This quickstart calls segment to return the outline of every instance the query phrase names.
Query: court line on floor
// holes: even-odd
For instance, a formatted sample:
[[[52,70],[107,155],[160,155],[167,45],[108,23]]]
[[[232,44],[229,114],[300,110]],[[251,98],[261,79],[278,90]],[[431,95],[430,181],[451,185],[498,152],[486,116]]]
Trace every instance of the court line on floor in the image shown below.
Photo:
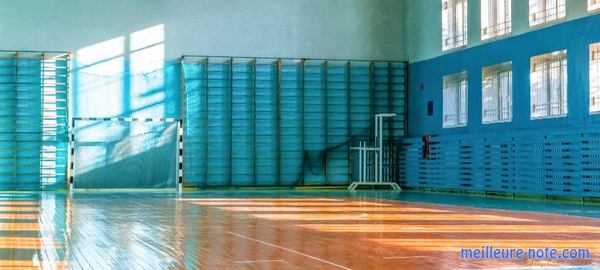
[[[392,256],[390,257],[384,257],[382,258],[386,260],[399,259],[411,259],[422,258],[426,258],[429,256]]]
[[[321,262],[331,265],[335,266],[342,269],[350,270],[352,269],[335,263],[318,258],[304,253],[280,246],[263,241],[246,236],[229,231],[228,233],[235,236],[249,240],[263,244],[269,246],[280,249],[299,255]]]
[[[255,263],[273,262],[284,262],[284,260],[278,259],[276,260],[246,260],[233,262],[237,264]]]

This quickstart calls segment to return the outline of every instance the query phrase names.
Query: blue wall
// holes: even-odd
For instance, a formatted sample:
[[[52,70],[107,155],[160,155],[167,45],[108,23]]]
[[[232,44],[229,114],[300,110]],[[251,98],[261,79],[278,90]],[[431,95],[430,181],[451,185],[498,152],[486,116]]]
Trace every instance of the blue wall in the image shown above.
[[[528,131],[536,131],[543,129],[567,131],[600,123],[600,115],[589,115],[588,110],[589,96],[589,44],[600,41],[600,14],[562,23],[535,31],[459,51],[421,62],[411,63],[409,67],[409,136],[419,136],[431,134],[475,134],[499,132]],[[529,65],[531,56],[567,49],[568,73],[568,117],[539,120],[530,120]],[[512,60],[513,74],[513,121],[509,123],[487,124],[483,125],[481,115],[482,105],[481,80],[483,67],[504,62]],[[462,71],[468,71],[468,123],[466,127],[442,129],[442,83],[444,75]],[[427,116],[427,101],[434,101],[434,112],[432,116]],[[422,82],[425,89],[419,90]]]
[[[400,163],[400,184],[405,187],[443,189],[582,197],[600,197],[600,163],[597,158],[600,154],[600,115],[589,115],[589,44],[600,41],[600,14],[566,22],[531,32],[448,54],[430,60],[409,64],[409,111],[408,115],[409,137],[402,140]],[[568,73],[568,116],[559,118],[530,120],[530,87],[529,81],[530,57],[563,49],[567,49]],[[481,87],[482,67],[500,63],[512,60],[513,74],[513,119],[511,123],[482,124],[482,98]],[[442,91],[443,76],[462,71],[468,71],[468,125],[464,127],[442,129]],[[425,145],[419,136],[430,135],[429,158],[425,158],[423,153]],[[434,111],[432,116],[427,116],[427,101],[434,101]]]

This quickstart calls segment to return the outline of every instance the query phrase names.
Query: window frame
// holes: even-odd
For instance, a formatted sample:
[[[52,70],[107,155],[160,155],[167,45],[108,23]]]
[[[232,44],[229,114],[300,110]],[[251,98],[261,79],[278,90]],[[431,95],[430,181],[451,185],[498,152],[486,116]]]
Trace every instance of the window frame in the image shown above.
[[[464,127],[468,125],[468,78],[466,70],[461,72],[447,75],[443,77],[442,102],[442,129]],[[447,100],[450,90],[457,91],[454,94],[456,103],[453,107],[455,108],[454,114],[448,115],[445,113],[451,108],[447,108]],[[446,116],[453,116],[457,119],[451,123],[450,120],[446,120]],[[457,86],[453,89],[450,89],[451,85]],[[464,122],[460,121],[463,119],[460,115],[464,115]],[[460,112],[464,111],[464,113]]]
[[[587,12],[589,13],[593,13],[600,12],[600,0],[588,0],[587,3]]]
[[[441,25],[442,39],[442,50],[444,52],[466,47],[468,44],[468,0],[441,0],[441,15],[442,21]],[[462,27],[459,27],[457,12],[457,6],[462,3],[461,9],[462,19]],[[459,28],[462,32],[462,35],[457,35]],[[460,38],[462,38],[460,42],[456,42]],[[451,39],[452,43],[448,44]],[[448,31],[444,31],[447,27]]]
[[[592,115],[596,114],[600,114],[600,42],[589,45],[589,107],[589,114]],[[596,98],[599,100],[594,111],[593,109],[593,104]]]
[[[546,6],[549,0],[529,0],[529,6],[528,17],[529,27],[531,28],[540,27],[562,21],[566,19],[566,15],[567,9],[566,4],[566,0],[555,0],[557,4],[555,8],[556,10],[556,19],[548,19],[549,15],[547,14],[549,10]],[[534,13],[532,13],[532,1],[541,1],[542,5],[543,5],[542,10]],[[539,22],[531,17],[535,18],[536,14],[540,14],[538,13],[543,13],[543,19]],[[557,2],[561,2],[563,4],[560,4]]]
[[[513,114],[513,88],[512,65],[512,61],[506,62],[484,67],[482,69],[482,124],[488,124],[512,122]],[[490,120],[486,120],[486,99],[490,96],[494,97],[497,103],[496,112],[497,116],[496,119]],[[501,93],[505,92],[501,89],[502,85],[502,75],[509,77],[505,83],[509,88],[504,91],[508,92],[505,96]],[[486,83],[490,82],[494,84],[490,90],[492,91],[491,96],[486,91]],[[502,117],[505,108],[507,111],[507,118]],[[504,104],[508,107],[504,108],[503,104]]]
[[[492,40],[500,37],[507,36],[512,34],[512,0],[482,0],[481,5],[481,40]],[[499,4],[500,2],[504,2],[505,9],[504,20],[500,21],[498,16],[497,16]],[[487,12],[487,16],[488,14],[487,23],[484,17]],[[493,29],[492,34],[489,34],[491,29]],[[485,11],[484,9],[486,6],[489,8]],[[495,21],[492,15],[496,15]],[[487,5],[484,5],[485,2]],[[505,25],[502,27],[500,26]]]
[[[567,49],[561,50],[534,56],[530,60],[530,119],[535,120],[553,118],[559,118],[568,116],[568,72]],[[537,91],[539,91],[538,95],[545,96],[545,100],[546,104],[541,104],[545,106],[546,114],[539,116],[534,116],[536,110],[535,106],[540,106],[534,103],[534,90],[536,85],[534,85],[534,79],[538,72],[542,72],[540,82],[544,82]],[[556,85],[560,86],[559,105],[558,109],[560,113],[554,114],[552,113],[553,107],[552,108],[553,100],[552,94],[553,90],[551,86]],[[553,68],[558,68],[558,85],[555,81],[557,78],[552,77]],[[543,65],[541,70],[536,68],[541,65]],[[551,65],[559,63],[557,67]]]

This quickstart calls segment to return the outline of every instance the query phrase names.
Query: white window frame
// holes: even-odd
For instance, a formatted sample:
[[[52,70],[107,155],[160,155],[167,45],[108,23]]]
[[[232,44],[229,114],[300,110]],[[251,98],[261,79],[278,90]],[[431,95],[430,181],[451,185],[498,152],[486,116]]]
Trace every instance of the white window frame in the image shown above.
[[[589,93],[590,97],[589,110],[590,114],[600,114],[600,41],[599,43],[590,44],[590,56],[589,79],[590,86]]]
[[[566,18],[566,0],[529,0],[529,23],[530,27],[539,26],[549,23],[561,20]]]
[[[442,49],[445,51],[466,46],[468,42],[468,0],[441,0],[442,4]]]
[[[459,73],[447,75],[443,77],[443,111],[442,128],[448,128],[463,127],[467,125],[468,121],[468,83],[466,70]]]
[[[493,38],[511,34],[512,29],[511,20],[511,0],[481,0],[481,36],[482,40],[485,40]]]
[[[535,56],[531,58],[530,69],[530,114],[531,119],[537,119],[561,117],[567,116],[568,112],[568,104],[567,100],[568,94],[567,80],[568,82],[567,61],[567,50],[562,50],[546,54]]]
[[[588,0],[587,8],[588,12],[595,12],[600,11],[600,0]]]
[[[508,122],[512,121],[512,62],[506,62],[504,63],[482,68],[482,123],[486,124]]]

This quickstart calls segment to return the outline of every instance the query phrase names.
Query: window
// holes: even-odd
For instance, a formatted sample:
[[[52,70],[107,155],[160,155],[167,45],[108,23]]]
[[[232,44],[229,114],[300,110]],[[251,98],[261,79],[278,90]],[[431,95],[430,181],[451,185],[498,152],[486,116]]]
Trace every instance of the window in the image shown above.
[[[444,51],[455,48],[461,47],[467,45],[467,0],[442,0],[442,36],[443,34],[442,45]]]
[[[590,68],[589,72],[590,72],[589,76],[590,84],[590,104],[589,108],[591,113],[600,113],[600,43],[596,43],[591,45],[590,46]]]
[[[600,0],[588,0],[588,11],[590,12],[600,10]]]
[[[444,76],[443,81],[444,86],[443,93],[443,128],[466,126],[467,122],[467,72],[462,72],[460,73]]]
[[[567,51],[563,50],[547,54],[531,57],[530,83],[531,93],[530,91],[531,101],[531,118],[559,117],[567,115]]]
[[[529,0],[529,22],[530,26],[534,26],[542,24],[560,19],[565,18],[566,14],[566,0]]]
[[[512,67],[511,62],[504,63],[483,68],[482,92],[482,123],[508,122],[512,120]]]
[[[482,40],[500,36],[505,35],[511,33],[511,0],[482,0],[481,5],[481,22]]]

